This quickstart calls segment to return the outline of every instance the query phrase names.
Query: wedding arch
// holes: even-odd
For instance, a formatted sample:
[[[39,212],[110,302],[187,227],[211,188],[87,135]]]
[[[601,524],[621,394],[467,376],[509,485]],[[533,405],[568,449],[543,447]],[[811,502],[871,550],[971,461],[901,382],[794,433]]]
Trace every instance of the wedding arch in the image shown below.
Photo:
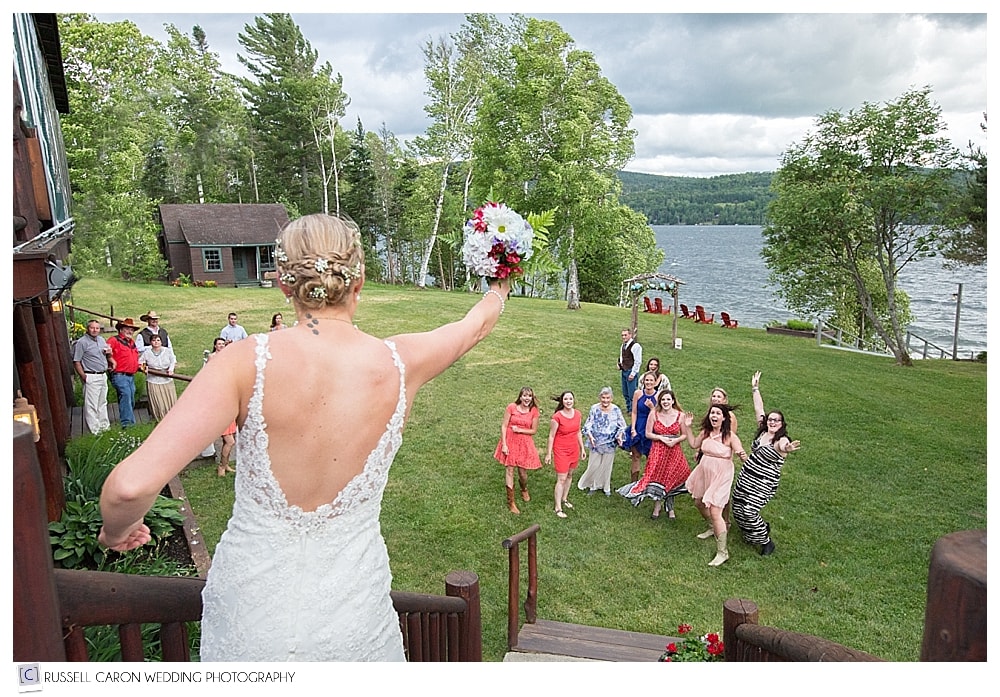
[[[672,343],[675,347],[677,343],[677,320],[679,305],[679,286],[685,284],[682,280],[674,276],[658,272],[651,272],[637,275],[622,282],[619,305],[624,307],[631,306],[632,312],[631,328],[634,337],[638,333],[639,299],[650,294],[670,297],[672,304]]]

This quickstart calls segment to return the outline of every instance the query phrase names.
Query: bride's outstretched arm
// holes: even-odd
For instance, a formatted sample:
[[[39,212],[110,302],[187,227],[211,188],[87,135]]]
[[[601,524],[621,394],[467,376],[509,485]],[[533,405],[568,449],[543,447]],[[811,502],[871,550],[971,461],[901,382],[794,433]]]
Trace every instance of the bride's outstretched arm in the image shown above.
[[[234,343],[202,369],[142,445],[115,467],[107,478],[103,487],[100,502],[104,522],[99,538],[101,543],[113,549],[125,550],[135,548],[148,541],[148,529],[143,536],[143,519],[164,486],[189,463],[235,419],[240,409],[238,378],[241,360],[253,369],[253,359],[244,354],[253,351],[252,341]]]
[[[426,332],[400,335],[391,338],[396,344],[406,367],[406,380],[410,400],[422,385],[442,372],[487,336],[494,329],[511,288],[507,279],[491,282],[490,288],[462,319]]]

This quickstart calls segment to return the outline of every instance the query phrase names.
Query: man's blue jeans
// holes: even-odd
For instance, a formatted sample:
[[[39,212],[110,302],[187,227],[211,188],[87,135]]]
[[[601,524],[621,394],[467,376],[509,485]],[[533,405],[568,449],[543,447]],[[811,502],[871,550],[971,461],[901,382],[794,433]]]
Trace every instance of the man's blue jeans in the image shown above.
[[[632,406],[632,398],[638,386],[638,372],[630,378],[630,371],[622,370],[621,375],[622,393],[625,400],[626,408],[626,413],[630,414]]]
[[[134,376],[122,373],[113,373],[111,377],[111,382],[117,393],[118,397],[120,423],[122,427],[136,424],[133,411],[133,406],[135,394],[135,385]]]

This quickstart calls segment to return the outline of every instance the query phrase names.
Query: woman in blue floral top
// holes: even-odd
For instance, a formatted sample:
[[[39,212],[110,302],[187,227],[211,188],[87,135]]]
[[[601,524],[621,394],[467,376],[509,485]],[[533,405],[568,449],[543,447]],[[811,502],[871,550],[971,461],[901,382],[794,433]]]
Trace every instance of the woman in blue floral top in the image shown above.
[[[599,403],[592,406],[583,428],[584,441],[591,452],[590,461],[587,470],[578,481],[578,489],[589,490],[588,496],[602,488],[606,496],[611,496],[611,474],[616,450],[624,441],[626,422],[620,408],[613,403],[613,393],[610,387],[603,387],[599,393]]]

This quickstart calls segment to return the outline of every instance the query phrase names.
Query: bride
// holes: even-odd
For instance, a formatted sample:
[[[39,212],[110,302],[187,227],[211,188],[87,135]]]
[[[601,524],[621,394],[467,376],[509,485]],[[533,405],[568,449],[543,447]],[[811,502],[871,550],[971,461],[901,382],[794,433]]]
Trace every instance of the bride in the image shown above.
[[[103,486],[101,544],[121,552],[144,545],[151,537],[142,519],[163,487],[234,419],[238,421],[236,495],[232,516],[217,547],[204,591],[201,656],[202,661],[345,660],[404,660],[402,637],[390,596],[391,574],[378,520],[389,468],[402,440],[403,425],[418,390],[487,336],[496,324],[509,291],[508,280],[496,281],[462,319],[423,333],[401,334],[382,341],[365,333],[352,323],[365,281],[360,233],[354,223],[322,214],[301,217],[284,228],[275,248],[281,290],[294,305],[298,322],[286,331],[255,335],[251,341],[235,342],[202,369],[143,445],[114,469]],[[359,405],[368,418],[358,421]]]

